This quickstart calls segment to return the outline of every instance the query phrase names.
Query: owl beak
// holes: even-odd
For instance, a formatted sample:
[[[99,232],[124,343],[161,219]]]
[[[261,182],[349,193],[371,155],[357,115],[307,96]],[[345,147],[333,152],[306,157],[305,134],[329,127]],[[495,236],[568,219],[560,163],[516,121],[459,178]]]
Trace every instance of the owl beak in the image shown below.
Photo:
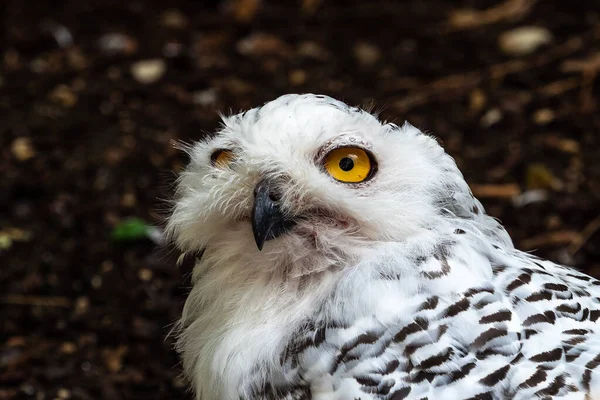
[[[280,198],[274,189],[272,184],[267,180],[262,180],[256,187],[254,193],[255,198],[251,221],[256,244],[259,250],[262,250],[265,242],[276,238],[289,230],[295,223],[292,219],[286,219],[283,214],[280,205]]]

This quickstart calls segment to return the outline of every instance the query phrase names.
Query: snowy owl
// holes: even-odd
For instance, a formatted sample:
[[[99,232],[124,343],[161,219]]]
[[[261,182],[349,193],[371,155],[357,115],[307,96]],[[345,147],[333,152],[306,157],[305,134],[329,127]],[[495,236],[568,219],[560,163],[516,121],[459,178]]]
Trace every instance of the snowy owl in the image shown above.
[[[401,126],[383,122],[370,113],[322,95],[290,94],[245,112],[223,118],[222,127],[215,135],[197,143],[182,146],[192,160],[177,181],[177,189],[167,227],[168,236],[183,254],[196,256],[190,293],[177,328],[178,349],[197,400],[264,399],[381,400],[600,399],[600,323],[600,283],[590,276],[516,250],[507,232],[475,199],[453,159],[430,137],[409,124]]]

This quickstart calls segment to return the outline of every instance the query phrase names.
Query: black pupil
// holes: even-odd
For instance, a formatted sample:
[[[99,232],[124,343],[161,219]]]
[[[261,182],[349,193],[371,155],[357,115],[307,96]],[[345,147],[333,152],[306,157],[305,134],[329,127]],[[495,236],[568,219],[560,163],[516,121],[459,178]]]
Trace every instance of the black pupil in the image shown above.
[[[339,165],[340,169],[347,172],[348,171],[352,170],[354,166],[354,162],[351,158],[347,157],[345,157],[340,160]]]

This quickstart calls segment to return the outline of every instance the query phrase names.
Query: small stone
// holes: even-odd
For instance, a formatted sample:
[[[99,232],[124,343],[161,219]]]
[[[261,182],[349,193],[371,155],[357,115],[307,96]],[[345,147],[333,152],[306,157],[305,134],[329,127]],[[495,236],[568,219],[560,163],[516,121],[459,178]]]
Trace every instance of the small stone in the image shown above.
[[[74,354],[77,350],[77,346],[75,343],[71,342],[65,342],[61,344],[60,348],[60,352],[64,353],[65,354]]]
[[[121,199],[121,204],[122,206],[131,208],[135,206],[137,204],[137,200],[135,194],[131,192],[126,192],[128,193],[124,193]]]
[[[150,270],[146,268],[143,268],[138,271],[138,276],[140,280],[145,281],[149,281],[151,280],[153,276],[153,272]]]
[[[45,73],[48,68],[48,64],[43,58],[39,57],[34,59],[29,63],[29,67],[32,72],[38,74]]]
[[[547,108],[543,108],[536,111],[533,115],[533,121],[538,125],[545,125],[551,122],[555,119],[555,115],[553,111],[552,110]]]
[[[13,336],[8,339],[5,343],[6,347],[20,347],[25,345],[26,341],[24,337],[18,336]]]
[[[114,264],[113,262],[109,260],[104,260],[106,261],[103,261],[100,268],[102,273],[106,273],[110,272],[114,270]]]
[[[260,8],[261,0],[233,0],[230,8],[236,20],[240,22],[249,22],[253,20]]]
[[[502,114],[501,110],[497,108],[493,108],[489,110],[482,116],[481,121],[481,123],[482,127],[487,128],[497,123],[501,120],[503,115]]]
[[[168,28],[177,29],[183,29],[188,26],[189,21],[187,17],[180,11],[176,9],[169,9],[162,13],[160,20],[162,25]]]
[[[157,323],[147,319],[139,317],[134,317],[132,321],[132,328],[131,330],[134,336],[140,338],[154,338],[161,334],[162,328]]]
[[[498,41],[499,46],[504,53],[513,56],[524,56],[532,53],[542,46],[551,42],[553,37],[550,31],[543,27],[529,26],[523,26],[505,32],[499,36]]]
[[[80,49],[76,48],[72,48],[67,51],[67,59],[68,65],[77,70],[82,70],[88,67],[89,63],[88,59],[85,55]]]
[[[23,384],[20,389],[24,392],[23,393],[29,396],[32,396],[36,393],[36,389],[33,385],[29,384]]]
[[[94,275],[96,276],[93,276],[90,283],[93,288],[98,289],[102,286],[102,277],[98,275]]]
[[[92,367],[92,364],[88,361],[83,361],[80,366],[81,369],[85,372],[90,371]]]
[[[8,366],[9,368],[13,365],[19,365],[19,359],[23,357],[23,349],[12,347],[13,348],[0,349],[0,366],[4,371]],[[4,399],[2,396],[2,392],[0,389],[0,399]]]
[[[278,37],[270,34],[260,33],[256,33],[240,40],[237,44],[237,49],[240,54],[247,56],[283,55],[287,54],[289,52],[288,45]]]
[[[57,275],[55,274],[49,274],[47,277],[47,283],[51,286],[58,286],[58,285],[60,281]]]
[[[113,373],[117,372],[121,370],[123,366],[123,359],[126,354],[128,350],[127,346],[121,346],[115,349],[105,349],[103,352],[104,363],[106,367],[109,372]]]
[[[76,78],[72,81],[71,88],[76,92],[80,92],[84,90],[87,86],[87,82],[82,78]]]
[[[24,161],[28,160],[32,158],[37,154],[33,146],[30,138],[26,137],[19,137],[12,141],[11,150],[13,155],[20,161]]]
[[[560,216],[556,214],[553,214],[548,216],[545,220],[546,228],[549,230],[555,230],[560,228],[562,224]]]
[[[467,27],[478,26],[478,19],[480,19],[480,15],[477,11],[470,9],[458,9],[451,12],[449,19],[449,24],[454,28],[463,29]]]
[[[112,66],[107,69],[107,77],[111,80],[115,81],[121,78],[122,77],[122,73],[120,69],[118,67]]]
[[[323,0],[302,0],[302,5],[301,7],[303,12],[309,15],[314,15],[321,6],[322,6]]]
[[[105,159],[108,165],[113,166],[117,164],[121,161],[124,156],[123,152],[118,149],[114,148],[110,148],[105,151]]]
[[[53,102],[58,103],[65,107],[71,108],[76,104],[78,100],[78,96],[71,90],[69,86],[62,84],[55,87],[50,94],[49,97]]]
[[[297,54],[300,56],[317,60],[322,61],[329,59],[331,55],[328,50],[323,47],[318,43],[311,41],[304,41],[298,46],[297,50]]]
[[[128,149],[133,150],[136,148],[137,144],[137,142],[134,136],[130,135],[127,135],[122,137],[122,143],[124,147]]]
[[[203,106],[209,106],[213,105],[216,101],[217,97],[216,93],[214,89],[206,89],[208,90],[197,91],[192,94],[192,103]]]
[[[473,112],[473,113],[477,113],[481,111],[486,104],[487,100],[485,93],[480,89],[475,89],[470,93],[469,100],[469,110]]]
[[[111,53],[113,54],[118,53],[127,54],[131,54],[135,53],[138,47],[138,43],[136,39],[122,33],[109,33],[102,36],[98,41],[98,45],[100,49],[107,53]]]
[[[180,56],[184,52],[185,48],[183,44],[179,42],[175,41],[169,41],[164,44],[163,49],[163,55],[168,58],[174,58]]]
[[[235,95],[246,95],[252,92],[254,88],[249,82],[242,80],[236,77],[231,77],[225,81],[224,85],[228,92]]]
[[[34,207],[33,206],[30,202],[26,201],[22,202],[18,202],[14,204],[13,212],[18,218],[23,219],[29,218],[32,216]]]
[[[408,55],[409,54],[414,53],[418,47],[418,43],[416,40],[407,38],[400,41],[398,45],[395,48],[399,53]]]
[[[298,69],[294,70],[292,70],[289,75],[289,80],[292,85],[297,86],[304,84],[306,81],[307,76],[306,71]]]
[[[72,34],[69,29],[65,26],[51,21],[47,21],[41,25],[42,31],[49,33],[53,36],[58,45],[62,48],[66,48],[73,45],[74,39]]]
[[[166,65],[164,60],[158,59],[151,59],[149,60],[143,60],[132,64],[130,71],[134,78],[139,82],[143,84],[149,84],[153,83],[157,81],[163,76],[166,71]]]
[[[365,41],[360,41],[355,45],[354,50],[354,55],[357,60],[361,65],[368,66],[374,65],[381,57],[381,52],[379,48],[373,44]]]
[[[8,70],[16,70],[20,68],[21,66],[21,57],[19,53],[15,50],[14,49],[10,49],[6,51],[5,50],[3,57],[3,61],[5,65]]]
[[[68,399],[71,397],[71,393],[69,390],[65,388],[62,388],[57,391],[57,395],[59,399]]]

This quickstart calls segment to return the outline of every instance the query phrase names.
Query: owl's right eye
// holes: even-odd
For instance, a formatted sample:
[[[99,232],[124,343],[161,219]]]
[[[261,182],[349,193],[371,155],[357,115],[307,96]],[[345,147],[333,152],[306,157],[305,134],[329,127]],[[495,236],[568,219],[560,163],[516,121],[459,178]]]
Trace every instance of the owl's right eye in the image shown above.
[[[223,169],[228,168],[234,160],[234,155],[232,151],[227,149],[219,149],[212,153],[211,158],[211,165],[216,168]]]

